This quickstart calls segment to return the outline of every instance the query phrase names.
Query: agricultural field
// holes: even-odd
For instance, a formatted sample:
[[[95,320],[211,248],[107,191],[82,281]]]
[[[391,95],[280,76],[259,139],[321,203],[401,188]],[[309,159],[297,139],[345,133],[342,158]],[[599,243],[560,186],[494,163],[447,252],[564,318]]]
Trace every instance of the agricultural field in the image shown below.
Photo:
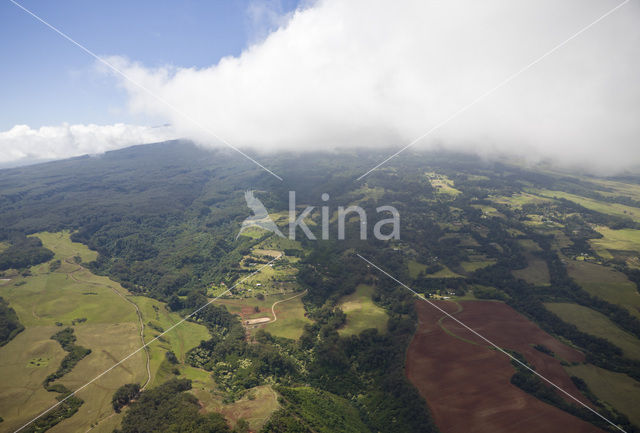
[[[638,403],[640,400],[640,383],[631,379],[626,374],[613,372],[588,364],[577,365],[565,367],[568,374],[578,377],[585,381],[590,390],[602,401],[606,404],[614,407],[628,417],[633,424],[640,425],[640,411],[638,411]]]
[[[374,289],[371,285],[359,284],[355,292],[342,298],[337,305],[346,315],[346,324],[339,331],[341,336],[356,335],[366,329],[375,328],[382,332],[386,332],[388,317],[386,311],[373,303],[372,298]]]
[[[546,404],[511,384],[510,379],[515,370],[506,356],[490,348],[481,340],[448,318],[442,319],[443,314],[425,302],[417,301],[416,306],[419,319],[419,327],[407,351],[406,375],[428,402],[437,427],[449,433],[509,431],[530,432],[556,431],[569,432],[602,432],[595,427],[561,410]],[[573,394],[580,395],[558,360],[533,349],[532,344],[541,344],[553,350],[559,358],[572,362],[584,360],[582,354],[554,339],[528,320],[503,303],[468,301],[456,303],[445,301],[434,301],[442,308],[453,314],[465,323],[502,347],[519,351],[541,373]]]
[[[634,283],[628,280],[627,276],[606,266],[582,261],[566,260],[566,266],[569,275],[588,292],[603,299],[626,308],[633,314],[640,318],[640,295]]]
[[[582,331],[607,340],[614,344],[623,350],[624,355],[630,358],[640,360],[640,340],[634,336],[626,332],[618,327],[605,316],[598,312],[586,307],[570,303],[545,303],[545,307],[557,315],[563,320],[576,326]]]

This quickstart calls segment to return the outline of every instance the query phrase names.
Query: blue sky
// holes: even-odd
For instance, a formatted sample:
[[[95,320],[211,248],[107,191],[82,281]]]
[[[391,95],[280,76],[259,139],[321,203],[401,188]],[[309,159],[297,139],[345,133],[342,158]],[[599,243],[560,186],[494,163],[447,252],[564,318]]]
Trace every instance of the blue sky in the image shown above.
[[[150,67],[166,65],[205,67],[216,63],[222,56],[237,55],[261,32],[255,27],[263,25],[252,20],[249,12],[250,6],[261,6],[260,2],[238,1],[193,1],[143,0],[139,1],[29,0],[17,0],[25,7],[99,55],[121,55]],[[0,131],[9,129],[17,124],[27,124],[32,127],[70,123],[90,123],[105,124],[140,121],[127,113],[125,92],[118,89],[114,79],[96,72],[95,60],[8,1],[3,0],[0,5],[0,55],[3,60],[0,70]],[[269,2],[262,5],[276,8],[280,13],[296,9],[293,1]]]

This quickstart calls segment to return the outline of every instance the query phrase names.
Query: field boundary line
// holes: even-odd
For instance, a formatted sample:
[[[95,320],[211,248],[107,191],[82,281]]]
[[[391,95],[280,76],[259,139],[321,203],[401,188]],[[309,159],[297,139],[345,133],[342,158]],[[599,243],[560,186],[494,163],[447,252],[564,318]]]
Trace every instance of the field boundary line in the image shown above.
[[[276,258],[255,270],[255,271],[238,281],[231,287],[195,310],[152,339],[148,343],[144,344],[133,352],[122,359],[109,368],[92,379],[88,382],[67,395],[67,396],[38,415],[13,432],[16,433],[22,430],[47,413],[61,404],[65,401],[97,380],[142,350],[158,339],[189,319],[196,314],[224,295],[232,291],[235,287],[259,272],[263,269],[279,259],[280,258]]]
[[[569,37],[529,63],[510,75],[498,84],[477,97],[434,126],[390,156],[356,179],[358,181],[365,177],[370,173],[375,170],[407,149],[431,134],[471,108],[481,101],[509,83],[537,64],[604,19],[629,2],[631,0],[625,0]]]
[[[13,4],[76,46],[89,55],[97,60],[147,94],[177,114],[181,117],[202,130],[223,144],[235,151],[279,180],[283,182],[283,178],[276,174],[272,171],[241,150],[224,139],[203,124],[184,112],[162,97],[153,92],[145,86],[136,81],[111,63],[96,54],[66,34],[14,0],[8,0]]]
[[[447,316],[469,331],[489,344],[499,351],[549,384],[558,390],[608,423],[622,432],[626,433],[626,431],[572,395],[512,355],[452,315],[429,300],[425,297],[394,277],[378,266],[356,252],[356,254],[359,258],[385,275],[411,292],[417,297]]]

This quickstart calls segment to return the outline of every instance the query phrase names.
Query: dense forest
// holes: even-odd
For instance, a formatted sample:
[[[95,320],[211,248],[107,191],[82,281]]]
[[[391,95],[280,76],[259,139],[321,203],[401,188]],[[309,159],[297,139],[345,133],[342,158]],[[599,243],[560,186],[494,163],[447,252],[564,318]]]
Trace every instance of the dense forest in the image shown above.
[[[24,330],[24,326],[20,322],[15,312],[4,299],[0,296],[0,346],[5,344],[15,337],[19,333]]]

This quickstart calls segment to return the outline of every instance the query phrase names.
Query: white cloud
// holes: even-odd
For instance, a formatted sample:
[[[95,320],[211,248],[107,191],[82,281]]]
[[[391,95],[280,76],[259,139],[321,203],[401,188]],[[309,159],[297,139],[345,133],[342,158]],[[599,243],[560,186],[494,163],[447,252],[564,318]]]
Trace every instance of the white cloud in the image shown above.
[[[403,146],[618,4],[615,0],[539,0],[523,1],[501,0],[426,1],[326,0],[292,14],[287,23],[236,57],[228,57],[207,68],[168,68],[152,69],[119,59],[119,64],[131,77],[234,145],[264,150],[293,150],[339,148],[350,146]],[[421,147],[438,145],[457,150],[470,150],[483,154],[508,153],[606,169],[621,169],[640,162],[640,85],[638,79],[640,75],[640,3],[631,2],[420,143]],[[196,126],[124,80],[121,84],[128,90],[132,111],[167,119],[183,135],[209,146],[218,143]]]
[[[96,154],[133,145],[162,141],[175,138],[175,132],[169,127],[148,127],[123,124],[119,123],[112,125],[75,125],[47,126],[37,129],[33,129],[26,125],[17,125],[8,131],[0,132],[0,164],[5,165],[18,164],[22,162],[33,162],[39,160],[48,160],[65,158],[87,154]]]

